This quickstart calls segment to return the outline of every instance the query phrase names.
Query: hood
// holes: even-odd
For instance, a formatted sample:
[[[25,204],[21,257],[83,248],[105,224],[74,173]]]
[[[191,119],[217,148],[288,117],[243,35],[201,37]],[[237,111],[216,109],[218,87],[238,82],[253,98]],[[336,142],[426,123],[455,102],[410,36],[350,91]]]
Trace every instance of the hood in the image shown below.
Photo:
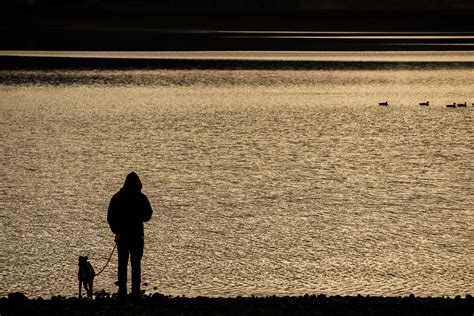
[[[125,180],[123,187],[124,190],[137,191],[141,191],[142,187],[142,184],[139,177],[135,172],[132,172],[128,174]]]

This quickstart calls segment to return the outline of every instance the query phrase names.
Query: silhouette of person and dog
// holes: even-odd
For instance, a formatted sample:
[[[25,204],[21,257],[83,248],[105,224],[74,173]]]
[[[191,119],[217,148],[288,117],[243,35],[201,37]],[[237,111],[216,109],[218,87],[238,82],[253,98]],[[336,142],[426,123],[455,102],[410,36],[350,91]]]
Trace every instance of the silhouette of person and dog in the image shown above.
[[[141,180],[135,172],[131,172],[127,176],[122,188],[118,192],[114,194],[110,201],[107,214],[107,220],[111,230],[115,234],[115,238],[118,255],[118,298],[126,298],[128,294],[127,287],[127,273],[129,258],[131,265],[131,297],[140,299],[141,295],[140,285],[141,281],[141,261],[144,249],[144,222],[150,221],[153,211],[147,196],[141,192],[142,186]],[[78,277],[79,283],[79,296],[80,298],[82,285],[87,293],[87,298],[92,298],[93,292],[93,283],[94,277],[100,273],[96,274],[92,266],[88,261],[88,256],[80,256]]]
[[[129,258],[131,265],[131,291],[132,297],[139,298],[141,295],[140,287],[141,279],[141,260],[143,255],[144,245],[144,222],[150,221],[153,211],[151,205],[146,195],[141,192],[142,184],[139,177],[135,172],[131,172],[126,178],[123,186],[111,199],[108,209],[107,220],[112,231],[116,237],[118,256],[118,297],[122,298],[127,296],[127,269]]]

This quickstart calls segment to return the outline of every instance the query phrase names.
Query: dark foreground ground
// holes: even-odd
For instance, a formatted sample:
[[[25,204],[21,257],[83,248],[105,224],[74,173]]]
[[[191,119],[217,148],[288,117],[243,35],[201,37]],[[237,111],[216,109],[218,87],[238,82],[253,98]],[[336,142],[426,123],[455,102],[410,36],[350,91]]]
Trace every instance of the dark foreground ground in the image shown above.
[[[280,297],[254,297],[214,298],[198,297],[194,298],[178,297],[169,297],[157,293],[146,296],[140,300],[126,300],[120,301],[107,295],[100,295],[93,300],[70,298],[54,297],[48,300],[38,299],[29,299],[21,293],[12,293],[6,298],[0,299],[0,315],[146,315],[461,315],[472,316],[474,312],[474,299],[469,295],[463,298],[459,296],[455,298],[422,298],[411,295],[407,297],[348,297],[320,295],[316,296]]]

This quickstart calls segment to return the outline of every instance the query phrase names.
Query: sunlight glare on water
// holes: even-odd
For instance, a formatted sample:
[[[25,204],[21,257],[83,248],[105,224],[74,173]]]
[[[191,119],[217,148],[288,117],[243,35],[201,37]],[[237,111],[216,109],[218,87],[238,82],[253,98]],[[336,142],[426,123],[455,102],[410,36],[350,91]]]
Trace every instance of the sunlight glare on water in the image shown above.
[[[77,256],[88,255],[97,272],[104,265],[112,249],[114,240],[105,219],[109,199],[120,188],[127,173],[133,170],[139,174],[156,213],[145,227],[146,239],[142,281],[149,284],[145,289],[173,295],[206,296],[327,294],[354,295],[415,295],[429,296],[474,294],[473,247],[474,192],[473,181],[474,134],[473,127],[474,73],[472,69],[407,70],[394,68],[373,70],[169,70],[91,71],[1,71],[0,93],[2,166],[0,205],[1,294],[20,290],[30,296],[76,295]],[[116,258],[96,280],[95,288],[115,291]],[[447,109],[445,104],[468,101],[468,108]],[[376,105],[388,99],[390,107]],[[429,108],[417,104],[429,100]]]

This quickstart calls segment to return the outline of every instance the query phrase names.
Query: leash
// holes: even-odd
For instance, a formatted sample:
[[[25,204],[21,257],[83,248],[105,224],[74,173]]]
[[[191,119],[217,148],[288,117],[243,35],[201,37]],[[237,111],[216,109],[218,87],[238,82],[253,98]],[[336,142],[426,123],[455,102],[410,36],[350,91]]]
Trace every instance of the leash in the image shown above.
[[[117,246],[117,243],[115,242],[114,246],[110,255],[106,263],[102,269],[97,273],[94,275],[97,276],[104,271],[107,266],[109,263],[115,250]]]

